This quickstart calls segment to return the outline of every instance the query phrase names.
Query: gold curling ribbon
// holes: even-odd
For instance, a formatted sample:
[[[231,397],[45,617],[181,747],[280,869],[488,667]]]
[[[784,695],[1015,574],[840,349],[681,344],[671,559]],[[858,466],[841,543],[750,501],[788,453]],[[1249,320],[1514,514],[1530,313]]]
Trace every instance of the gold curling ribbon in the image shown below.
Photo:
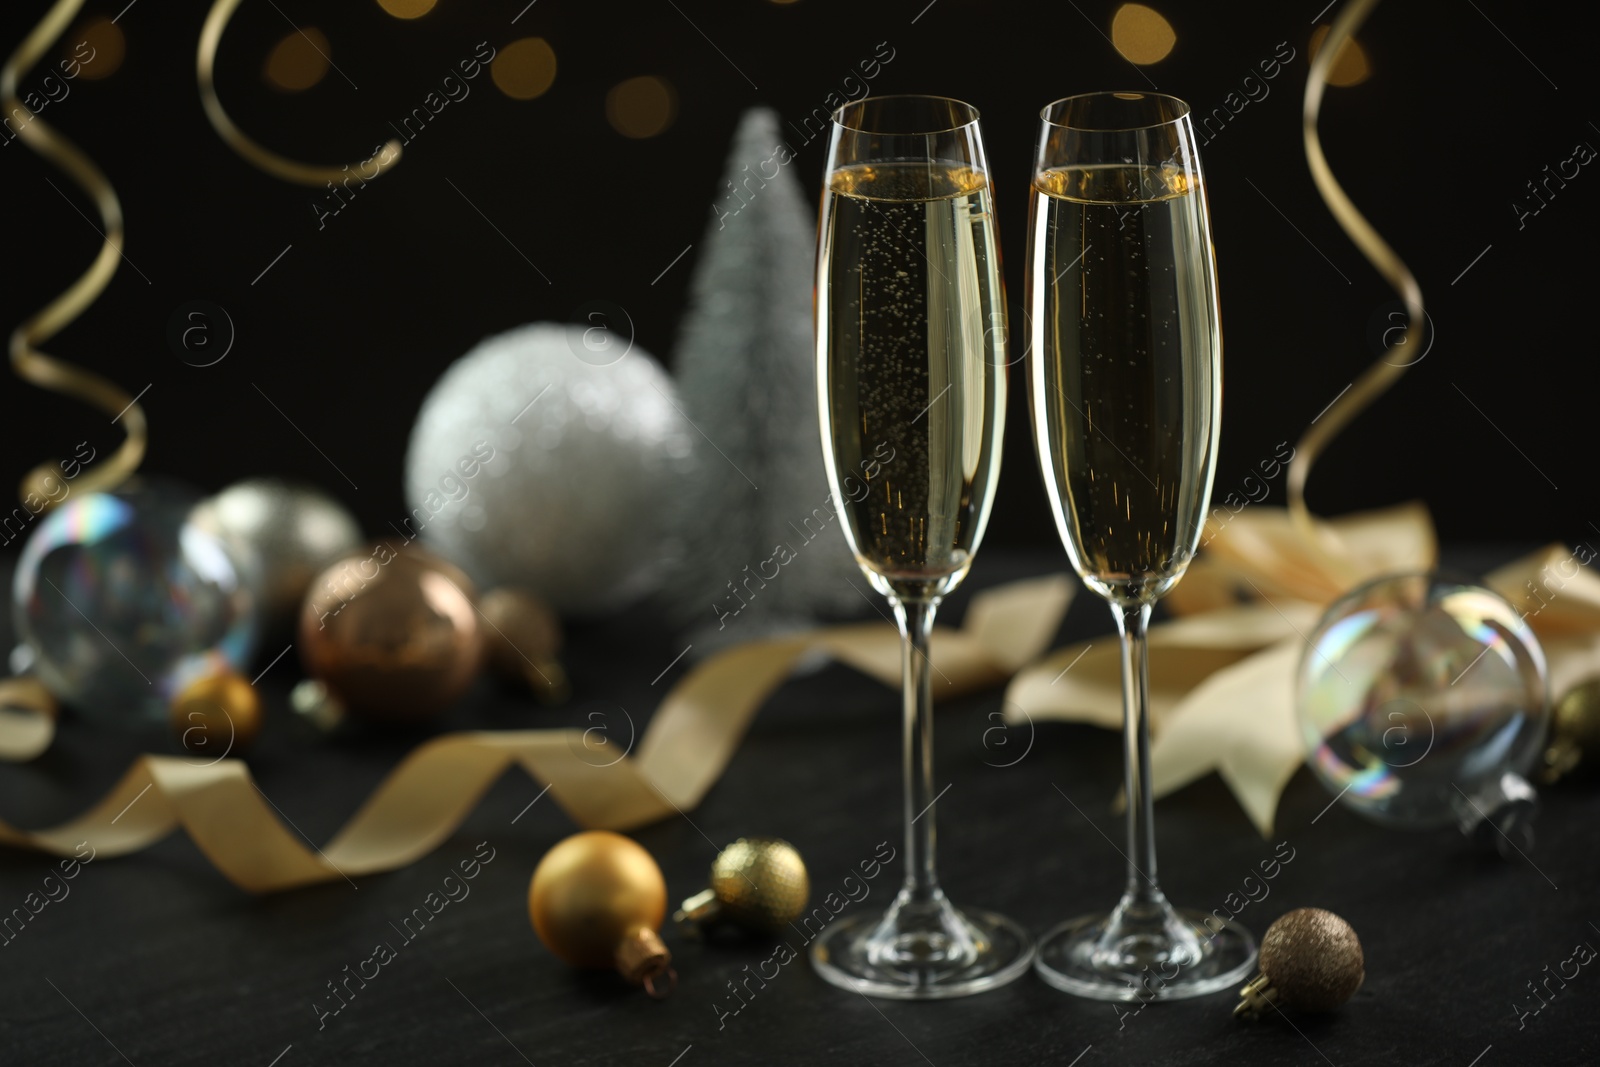
[[[66,857],[87,840],[99,855],[114,856],[142,850],[181,826],[223,875],[246,891],[264,893],[391,870],[415,861],[445,841],[494,782],[513,764],[545,784],[556,802],[583,828],[631,829],[694,808],[724,771],[758,708],[803,660],[820,652],[893,686],[900,685],[900,641],[892,628],[877,623],[834,627],[788,638],[755,642],[728,649],[697,666],[668,693],[633,753],[605,766],[594,765],[582,731],[571,729],[459,733],[440,737],[416,748],[396,767],[325,848],[310,847],[281,821],[258,791],[244,762],[228,758],[203,766],[175,757],[143,755],[94,807],[64,824],[30,833],[0,821],[0,843]],[[1077,584],[1058,574],[976,593],[960,630],[935,629],[930,654],[937,668],[935,696],[953,696],[998,683],[1049,646]]]
[[[1420,288],[1406,265],[1354,205],[1332,172],[1319,139],[1318,121],[1329,74],[1339,56],[1380,0],[1351,0],[1342,7],[1310,68],[1303,101],[1302,130],[1307,163],[1318,190],[1337,223],[1406,304],[1407,322],[1398,341],[1387,349],[1303,434],[1289,467],[1287,486],[1289,518],[1296,533],[1318,554],[1326,567],[1345,576],[1344,588],[1354,584],[1354,570],[1347,550],[1330,528],[1317,522],[1303,499],[1312,466],[1330,441],[1402,376],[1413,361],[1391,362],[1392,356],[1423,336],[1424,309]]]
[[[301,163],[268,150],[247,136],[228,115],[216,92],[214,81],[215,58],[223,33],[242,0],[214,0],[204,23],[197,51],[197,78],[203,107],[209,121],[220,137],[240,156],[261,170],[285,181],[314,187],[347,180],[353,176],[350,165],[339,167]],[[379,149],[387,158],[384,168],[397,163],[402,155],[401,141],[391,138]],[[357,174],[364,181],[371,177]]]
[[[39,349],[87,309],[105,290],[116,271],[124,239],[124,223],[119,199],[105,175],[77,146],[50,127],[18,99],[18,84],[57,40],[81,8],[83,0],[58,0],[0,69],[0,105],[8,119],[21,116],[16,136],[72,179],[93,200],[100,217],[103,241],[100,251],[85,272],[68,289],[11,332],[9,350],[14,371],[25,381],[94,405],[121,422],[126,437],[116,452],[78,476],[75,487],[82,493],[113,490],[137,469],[146,451],[147,426],[143,410],[128,393],[104,377],[48,355]],[[18,496],[31,511],[52,507],[61,479],[59,461],[51,460],[34,467],[22,480]],[[39,509],[27,504],[31,496],[43,502]]]
[[[1211,529],[1206,549],[1166,601],[1183,618],[1150,628],[1150,677],[1152,789],[1161,798],[1209,772],[1218,771],[1261,834],[1270,835],[1280,794],[1305,756],[1295,716],[1295,678],[1309,632],[1328,603],[1363,581],[1395,572],[1432,570],[1438,548],[1428,511],[1420,502],[1323,521],[1311,514],[1304,492],[1313,464],[1337,434],[1404,374],[1411,361],[1393,359],[1423,337],[1424,310],[1420,289],[1408,268],[1363,216],[1334,177],[1316,128],[1329,72],[1342,50],[1379,1],[1349,0],[1340,10],[1308,73],[1302,116],[1305,151],[1313,180],[1335,220],[1405,303],[1408,319],[1404,332],[1302,435],[1287,474],[1287,508],[1249,506]],[[1120,669],[1114,641],[1100,639],[1059,650],[1014,677],[1005,697],[1006,717],[1084,721],[1112,728],[1121,726]],[[1580,615],[1593,621],[1594,638],[1575,638],[1551,656],[1565,676],[1584,664],[1600,666],[1600,583],[1596,579],[1592,614],[1586,604]],[[1548,566],[1548,550],[1512,563],[1490,579],[1504,595]],[[1529,620],[1543,638],[1550,623]]]

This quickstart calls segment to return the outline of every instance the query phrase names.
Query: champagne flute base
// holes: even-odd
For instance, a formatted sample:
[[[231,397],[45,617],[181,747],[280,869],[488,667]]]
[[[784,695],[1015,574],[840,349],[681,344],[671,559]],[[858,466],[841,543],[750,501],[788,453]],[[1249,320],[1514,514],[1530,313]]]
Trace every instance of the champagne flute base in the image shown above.
[[[1231,921],[1217,929],[1218,918],[1198,911],[1163,908],[1167,922],[1179,925],[1174,938],[1159,926],[1118,937],[1108,937],[1108,929],[1121,918],[1119,912],[1083,916],[1058,925],[1041,938],[1033,967],[1045,982],[1063,991],[1089,999],[1126,1002],[1182,999],[1205,995],[1238,986],[1251,977],[1257,961],[1256,941],[1247,929]]]
[[[941,894],[930,902],[912,902],[903,894],[883,917],[857,916],[830,924],[811,945],[810,957],[814,970],[831,984],[872,997],[911,1000],[944,999],[970,995],[1001,987],[1024,975],[1033,961],[1034,948],[1031,936],[1018,923],[990,911],[957,911]]]

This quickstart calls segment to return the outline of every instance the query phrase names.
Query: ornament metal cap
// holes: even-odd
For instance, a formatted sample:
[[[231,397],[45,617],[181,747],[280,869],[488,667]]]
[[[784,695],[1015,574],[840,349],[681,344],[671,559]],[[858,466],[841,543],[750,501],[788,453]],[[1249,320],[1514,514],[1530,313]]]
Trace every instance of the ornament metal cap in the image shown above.
[[[772,933],[783,929],[803,913],[809,898],[809,876],[799,852],[786,841],[772,837],[741,837],[718,853],[710,871],[710,887],[686,899],[673,919],[686,934],[697,937],[705,928],[724,920],[753,932]]]
[[[1476,787],[1470,794],[1458,791],[1452,802],[1460,830],[1481,847],[1492,847],[1503,859],[1512,860],[1514,851],[1524,854],[1534,848],[1533,821],[1539,809],[1537,792],[1529,782],[1514,772],[1508,771],[1497,778]]]
[[[617,946],[615,957],[616,968],[630,984],[643,985],[649,995],[657,999],[662,999],[671,994],[676,985],[676,973],[671,966],[671,954],[658,934],[646,925],[632,928]]]
[[[1316,908],[1298,908],[1283,915],[1267,929],[1259,949],[1260,972],[1239,991],[1241,1000],[1234,1010],[1235,1017],[1254,1020],[1269,1007],[1315,1012],[1328,1011],[1348,1001],[1364,981],[1364,958],[1358,936],[1348,922],[1332,912]]]

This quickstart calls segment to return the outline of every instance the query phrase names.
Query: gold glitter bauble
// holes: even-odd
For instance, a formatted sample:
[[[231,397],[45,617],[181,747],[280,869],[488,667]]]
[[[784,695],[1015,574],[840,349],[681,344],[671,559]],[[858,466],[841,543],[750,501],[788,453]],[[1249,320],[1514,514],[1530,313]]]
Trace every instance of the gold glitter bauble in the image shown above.
[[[712,865],[710,887],[685,902],[675,918],[679,924],[694,930],[723,919],[749,930],[766,933],[780,931],[804,912],[809,896],[809,878],[804,862],[796,849],[786,841],[773,837],[742,837],[722,850]]]
[[[1298,908],[1283,915],[1267,929],[1259,949],[1260,973],[1240,991],[1241,1001],[1234,1014],[1251,1019],[1263,1013],[1268,1005],[1311,1012],[1329,1011],[1348,1001],[1364,981],[1364,959],[1360,941],[1352,927],[1342,917],[1321,908]]]

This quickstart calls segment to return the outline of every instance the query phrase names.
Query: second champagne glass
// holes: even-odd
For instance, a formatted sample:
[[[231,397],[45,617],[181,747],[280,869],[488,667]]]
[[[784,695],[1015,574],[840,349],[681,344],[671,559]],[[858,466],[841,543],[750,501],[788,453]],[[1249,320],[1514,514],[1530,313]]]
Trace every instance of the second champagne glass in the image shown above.
[[[1032,955],[1032,940],[1018,924],[990,912],[957,910],[944,896],[934,869],[936,779],[933,772],[930,634],[936,607],[965,577],[984,531],[998,475],[1005,403],[1005,306],[990,185],[975,108],[956,100],[925,96],[864,98],[835,112],[820,222],[816,304],[818,395],[826,468],[850,546],[868,582],[888,598],[901,631],[903,652],[905,883],[885,915],[836,919],[812,942],[811,959],[822,978],[848,989],[882,997],[917,999],[959,996],[999,986],[1025,973]]]
[[[1153,604],[1179,581],[1196,551],[1216,465],[1221,395],[1221,345],[1214,262],[1204,185],[1187,105],[1173,97],[1146,93],[1095,93],[1058,100],[1043,110],[1032,189],[1028,273],[1030,414],[1045,486],[1067,554],[1087,586],[1110,603],[1121,639],[1127,819],[1125,892],[1114,910],[1067,921],[1042,937],[1035,968],[1046,981],[1071,993],[1103,1000],[1176,999],[1214,991],[1246,979],[1256,957],[1254,940],[1244,928],[1203,913],[1174,910],[1157,884],[1149,751],[1146,632]]]

